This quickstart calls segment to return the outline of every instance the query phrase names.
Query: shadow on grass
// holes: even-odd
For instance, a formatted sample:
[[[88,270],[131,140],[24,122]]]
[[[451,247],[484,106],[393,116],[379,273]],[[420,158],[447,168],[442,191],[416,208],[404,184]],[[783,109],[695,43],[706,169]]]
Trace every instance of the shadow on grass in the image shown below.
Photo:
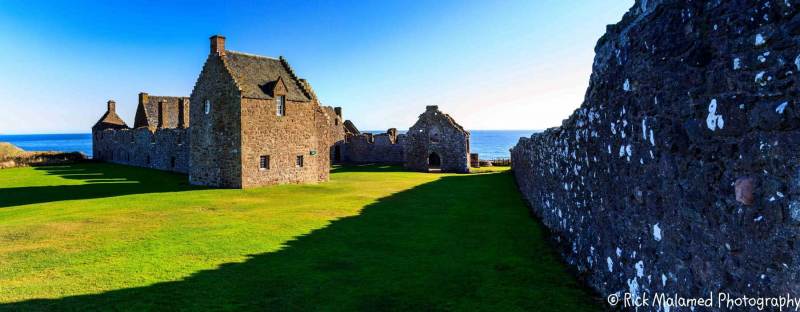
[[[278,251],[250,256],[245,262],[224,264],[215,269],[197,272],[180,281],[164,282],[142,287],[114,290],[98,294],[74,296],[56,299],[38,299],[0,305],[0,310],[212,310],[287,311],[323,310],[399,311],[474,310],[503,311],[525,310],[540,311],[595,311],[601,308],[569,273],[545,240],[543,228],[530,217],[514,185],[510,172],[489,174],[448,176],[384,198],[364,208],[361,214],[333,221],[330,225],[288,242]]]
[[[349,164],[347,165],[334,165],[331,170],[331,173],[352,172],[404,172],[409,171],[398,165],[369,164]]]
[[[22,187],[0,188],[0,208],[21,205],[42,203],[67,200],[101,198],[122,195],[179,191],[201,189],[198,187],[190,186],[185,175],[129,166],[100,163],[80,163],[67,165],[34,167],[34,170],[43,171],[48,175],[55,175],[65,179],[80,180],[82,184],[70,185],[51,185]]]

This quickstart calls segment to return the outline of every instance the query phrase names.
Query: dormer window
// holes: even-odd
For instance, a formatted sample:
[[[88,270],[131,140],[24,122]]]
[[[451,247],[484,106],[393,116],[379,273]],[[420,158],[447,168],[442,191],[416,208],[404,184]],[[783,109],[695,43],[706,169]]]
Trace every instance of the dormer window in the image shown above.
[[[210,100],[206,100],[205,103],[204,108],[204,112],[207,116],[210,112],[211,108],[211,102]]]
[[[279,116],[285,116],[285,96],[281,95],[276,97],[276,115]]]

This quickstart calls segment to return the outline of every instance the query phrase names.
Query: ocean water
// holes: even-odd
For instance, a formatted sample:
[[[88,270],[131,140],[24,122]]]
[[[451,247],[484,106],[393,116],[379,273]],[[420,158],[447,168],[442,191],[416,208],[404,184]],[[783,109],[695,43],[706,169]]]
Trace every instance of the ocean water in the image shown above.
[[[489,160],[501,158],[509,158],[510,154],[509,150],[517,143],[520,137],[530,137],[533,133],[540,132],[536,130],[470,130],[470,148],[472,153],[478,153],[480,159]],[[379,133],[383,133],[387,130],[367,130],[361,132],[366,132],[375,134]],[[398,133],[405,133],[405,130],[398,130]]]
[[[92,140],[90,132],[83,134],[46,134],[24,135],[0,135],[0,142],[8,142],[17,146],[27,151],[60,151],[69,152],[78,151],[90,156],[92,155]]]
[[[82,134],[47,134],[25,135],[0,135],[0,142],[9,142],[27,151],[78,151],[90,156],[92,155],[92,145],[91,134],[86,133]],[[528,137],[536,131],[530,130],[525,130],[521,131],[517,130],[512,131],[500,130],[473,130],[471,133],[471,151],[474,153],[479,153],[481,159],[509,158],[509,149],[515,145],[520,137]],[[371,133],[380,133],[385,131],[374,131]]]

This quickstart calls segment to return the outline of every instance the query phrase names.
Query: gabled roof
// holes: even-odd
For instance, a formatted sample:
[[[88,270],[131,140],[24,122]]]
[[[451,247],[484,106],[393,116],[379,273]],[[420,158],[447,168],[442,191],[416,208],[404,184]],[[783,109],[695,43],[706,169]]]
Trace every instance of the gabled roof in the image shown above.
[[[92,130],[101,130],[110,129],[119,129],[128,128],[125,122],[113,111],[107,111],[96,123],[92,128]]]
[[[223,56],[228,69],[242,92],[242,97],[257,99],[271,99],[274,97],[273,90],[279,78],[283,81],[286,86],[286,99],[294,101],[311,101],[311,94],[305,88],[288,64],[282,57],[278,59],[227,50]]]

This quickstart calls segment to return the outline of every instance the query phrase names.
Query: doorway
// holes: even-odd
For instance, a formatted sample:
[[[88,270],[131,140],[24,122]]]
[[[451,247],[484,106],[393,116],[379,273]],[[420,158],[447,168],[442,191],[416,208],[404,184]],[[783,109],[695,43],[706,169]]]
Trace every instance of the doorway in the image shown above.
[[[435,172],[441,171],[441,159],[439,155],[434,152],[429,155],[428,160],[428,170],[431,171],[437,171]]]

